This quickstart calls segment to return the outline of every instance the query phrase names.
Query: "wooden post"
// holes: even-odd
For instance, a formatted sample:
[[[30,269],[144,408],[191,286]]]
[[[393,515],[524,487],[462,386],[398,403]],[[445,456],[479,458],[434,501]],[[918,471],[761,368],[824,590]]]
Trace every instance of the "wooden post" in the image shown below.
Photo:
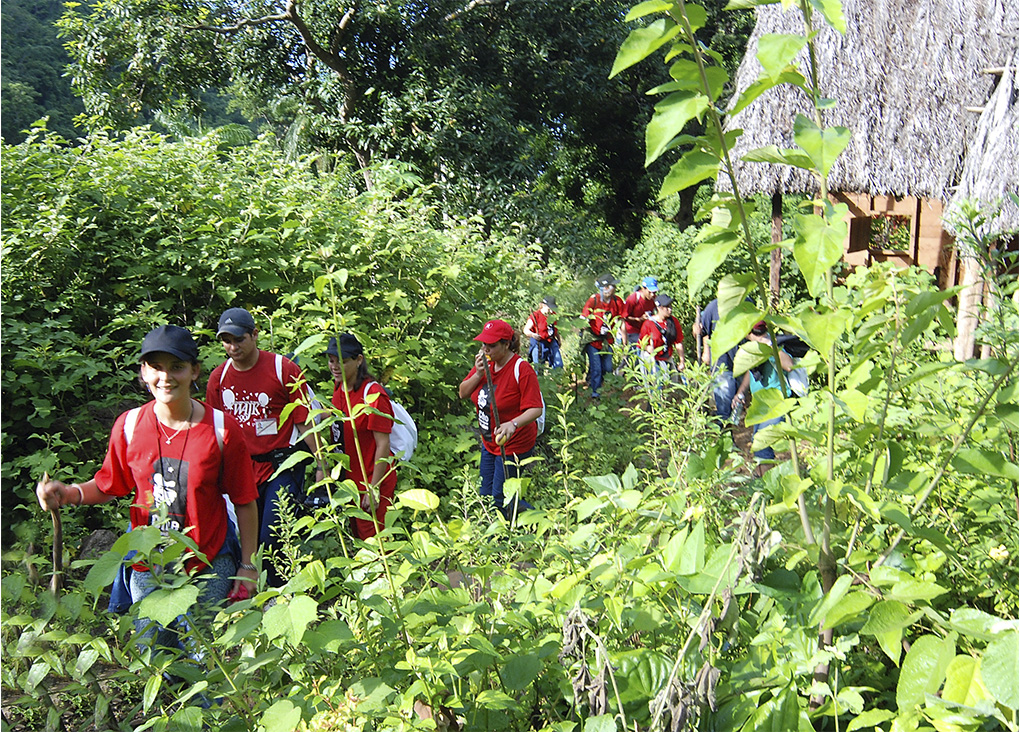
[[[780,296],[780,277],[782,257],[782,250],[777,247],[771,252],[770,265],[770,293],[773,304],[778,304]],[[783,222],[782,211],[782,192],[775,192],[772,197],[772,220],[771,241],[777,245],[782,239],[782,226]]]

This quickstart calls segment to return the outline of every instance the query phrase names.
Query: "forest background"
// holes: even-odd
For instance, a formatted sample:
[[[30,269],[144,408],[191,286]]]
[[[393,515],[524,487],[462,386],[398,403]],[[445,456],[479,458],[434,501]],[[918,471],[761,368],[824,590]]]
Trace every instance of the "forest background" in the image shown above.
[[[1016,315],[1002,260],[985,262],[1003,304],[981,331],[995,357],[957,365],[940,345],[954,332],[946,300],[924,272],[883,268],[848,274],[829,256],[839,214],[786,200],[788,229],[789,258],[779,301],[766,297],[759,272],[771,249],[766,206],[713,199],[712,182],[728,142],[711,127],[754,20],[750,11],[651,3],[632,17],[664,15],[632,33],[625,3],[355,4],[347,14],[310,1],[280,20],[270,6],[120,0],[93,5],[3,2],[3,529],[4,726],[14,729],[67,728],[307,728],[642,729],[1017,729]],[[385,545],[354,545],[343,529],[352,495],[331,481],[332,506],[293,521],[281,565],[292,582],[220,615],[215,636],[201,639],[211,666],[196,676],[180,658],[139,656],[129,641],[129,625],[96,609],[124,550],[179,552],[142,532],[70,570],[67,590],[56,600],[33,584],[48,571],[49,519],[35,505],[32,486],[41,474],[83,480],[98,468],[114,416],[144,400],[134,372],[139,336],[159,321],[185,324],[199,335],[205,372],[223,359],[214,320],[228,304],[249,307],[263,324],[263,347],[296,354],[320,395],[332,389],[320,354],[330,333],[350,329],[365,341],[373,368],[417,418],[423,441],[406,470]],[[812,344],[813,394],[755,399],[747,424],[785,413],[791,428],[771,437],[791,447],[764,480],[753,479],[729,432],[706,417],[709,375],[692,365],[688,389],[632,403],[634,373],[600,404],[584,399],[575,319],[595,273],[614,270],[626,292],[648,273],[677,298],[684,325],[717,293],[727,305],[723,340],[762,317]],[[517,488],[545,510],[511,532],[475,498],[477,439],[455,386],[471,366],[472,336],[489,316],[520,324],[544,294],[557,295],[568,358],[565,374],[542,377],[550,414],[538,461]],[[64,546],[71,556],[90,530],[122,526],[122,506],[65,513]],[[169,585],[158,597],[170,619],[195,600],[187,583]],[[798,139],[822,181],[838,145],[813,145]],[[688,66],[637,63],[663,46],[690,60]],[[195,680],[191,696],[169,693],[163,671]],[[814,12],[838,24],[834,3],[804,3],[806,18]],[[666,95],[687,111],[653,110],[649,90]],[[784,72],[810,37],[771,59]],[[974,212],[968,230],[980,245],[982,213]],[[69,52],[69,78],[61,77],[60,40]],[[224,703],[203,709],[203,691]]]

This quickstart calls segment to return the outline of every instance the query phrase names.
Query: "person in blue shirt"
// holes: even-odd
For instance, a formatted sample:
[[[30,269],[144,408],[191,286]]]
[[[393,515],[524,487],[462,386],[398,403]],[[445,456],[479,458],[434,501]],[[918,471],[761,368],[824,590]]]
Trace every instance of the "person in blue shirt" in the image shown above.
[[[744,373],[731,404],[731,409],[736,409],[738,402],[744,403],[748,401],[746,396],[767,389],[780,389],[780,379],[774,355],[760,365]],[[771,344],[764,321],[759,321],[747,336],[749,341],[771,346]],[[793,358],[784,350],[779,348],[780,367],[787,373],[794,368]],[[770,445],[755,452],[754,456],[760,461],[775,461],[775,451]],[[753,435],[765,428],[782,422],[784,418],[779,417],[753,425]],[[759,464],[758,475],[763,474],[768,468]]]
[[[738,347],[736,346],[714,358],[709,344],[720,317],[719,312],[718,299],[713,299],[701,313],[699,323],[701,332],[695,336],[702,338],[702,349],[701,353],[702,363],[712,369],[714,382],[713,391],[717,418],[725,424],[730,419],[732,412],[732,404],[736,395],[738,385],[733,373],[733,361]]]

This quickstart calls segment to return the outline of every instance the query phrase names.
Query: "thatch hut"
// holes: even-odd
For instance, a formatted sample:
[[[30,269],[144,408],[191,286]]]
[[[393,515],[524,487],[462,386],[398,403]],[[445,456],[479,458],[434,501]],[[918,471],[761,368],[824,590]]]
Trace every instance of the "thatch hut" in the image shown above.
[[[845,258],[848,263],[862,265],[886,259],[921,266],[939,274],[942,285],[954,284],[958,279],[950,258],[952,237],[942,226],[943,207],[964,179],[968,149],[977,134],[980,108],[984,108],[1000,77],[991,71],[1006,65],[1017,53],[1018,0],[843,0],[848,30],[842,35],[825,25],[816,37],[821,95],[837,100],[835,107],[824,112],[824,124],[848,127],[852,137],[848,147],[833,167],[829,182],[832,196],[849,205],[852,214]],[[753,149],[770,145],[792,147],[792,125],[796,114],[814,115],[804,92],[786,84],[768,92],[731,119],[728,126],[745,130],[736,146],[734,159]],[[817,181],[805,171],[773,164],[738,162],[737,177],[742,194],[817,193]],[[746,88],[763,72],[756,55],[759,39],[766,33],[804,33],[802,16],[796,10],[784,13],[778,4],[758,8],[757,24],[735,80],[738,91]],[[999,161],[1004,176],[1016,181],[1016,153]],[[974,162],[975,181],[982,180],[980,164]],[[802,53],[801,68],[808,69]]]

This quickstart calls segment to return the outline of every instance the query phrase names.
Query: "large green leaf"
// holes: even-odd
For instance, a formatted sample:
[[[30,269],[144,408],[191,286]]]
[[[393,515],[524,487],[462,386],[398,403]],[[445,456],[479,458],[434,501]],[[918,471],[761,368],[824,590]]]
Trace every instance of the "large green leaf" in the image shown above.
[[[103,554],[89,570],[84,583],[84,588],[96,598],[109,586],[114,582],[120,570],[123,559],[123,554],[112,550]]]
[[[981,666],[981,676],[987,689],[997,701],[1015,711],[1020,709],[1020,692],[1018,692],[1017,680],[1020,676],[1020,652],[1018,648],[1020,634],[1013,632],[997,639],[988,644],[983,655]]]
[[[781,73],[779,77],[774,80],[764,73],[744,90],[737,99],[730,110],[730,114],[734,115],[746,108],[763,94],[778,85],[786,83],[807,90],[807,79],[797,70],[792,68]]]
[[[671,66],[669,72],[671,77],[675,80],[673,89],[688,89],[704,91],[699,67],[696,62],[688,59],[678,59]],[[717,66],[706,66],[704,70],[709,88],[709,96],[713,101],[717,100],[724,89],[729,76],[725,69]],[[652,93],[656,90],[652,90],[648,93]]]
[[[942,694],[942,698],[947,701],[973,707],[979,702],[990,697],[989,693],[982,680],[980,659],[969,656],[959,655],[951,661],[946,670],[946,681]]]
[[[821,129],[811,120],[802,115],[797,115],[794,124],[794,141],[812,160],[820,176],[827,179],[833,163],[850,142],[850,133],[848,129],[841,127]]]
[[[301,721],[302,712],[300,707],[285,698],[276,702],[263,713],[261,720],[266,732],[293,732]]]
[[[266,635],[271,639],[283,636],[291,645],[298,645],[308,627],[317,618],[317,605],[313,599],[305,595],[298,595],[287,601],[280,601],[264,613],[262,624]]]
[[[875,603],[876,599],[871,593],[860,591],[848,593],[839,603],[828,609],[822,624],[823,629],[834,628],[846,622],[854,622],[863,617],[863,612]]]
[[[520,691],[528,687],[540,674],[542,670],[542,662],[538,655],[533,653],[514,653],[503,666],[500,676],[503,682],[504,687],[512,691]]]
[[[807,38],[801,35],[781,34],[765,34],[758,40],[758,49],[756,55],[766,74],[773,80],[777,80],[781,74],[793,61],[799,52],[803,49],[807,42]]]
[[[666,198],[707,179],[715,177],[718,171],[719,163],[718,159],[709,153],[698,150],[693,150],[683,155],[672,167],[664,180],[658,195],[659,201]]]
[[[849,575],[843,575],[838,577],[830,589],[824,596],[822,600],[812,611],[809,617],[808,624],[813,626],[821,623],[830,611],[839,603],[840,603],[852,585],[853,577]]]
[[[824,287],[825,278],[829,269],[842,259],[844,248],[844,243],[849,229],[843,217],[850,211],[845,204],[838,204],[828,216],[800,215],[794,216],[794,223],[797,234],[794,244],[794,256],[802,272],[811,295],[815,298]]]
[[[941,638],[931,635],[925,635],[915,641],[907,653],[900,671],[896,692],[896,702],[901,713],[908,712],[916,706],[923,705],[926,694],[936,694],[945,679],[946,671],[955,654],[954,634],[946,638]]]
[[[703,94],[693,91],[679,91],[671,94],[655,105],[653,116],[646,128],[646,167],[650,165],[667,149],[674,138],[681,133],[687,123],[703,114],[708,108],[710,102]]]
[[[912,613],[903,603],[892,600],[883,600],[871,608],[866,624],[861,628],[861,633],[874,635],[878,640],[883,650],[894,663],[898,665],[902,651],[903,631],[912,624],[923,614],[919,611]]]
[[[848,309],[840,309],[835,311],[822,313],[811,311],[804,312],[798,317],[808,343],[828,362],[833,345],[843,334],[852,315]]]
[[[698,246],[688,262],[687,271],[687,280],[689,296],[694,298],[705,284],[736,247],[740,245],[741,240],[735,232],[732,237],[722,242],[704,242]]]
[[[186,585],[180,588],[171,590],[162,589],[152,592],[142,600],[139,606],[139,613],[140,617],[148,618],[165,627],[169,625],[180,616],[187,613],[197,600],[198,594],[198,587],[194,585]]]
[[[1015,482],[1020,478],[1020,469],[1016,463],[1012,463],[1003,452],[998,452],[973,448],[967,448],[959,451],[952,461],[953,467],[962,473],[1003,478]]]
[[[436,494],[427,489],[419,488],[401,492],[397,497],[397,505],[409,508],[415,511],[434,511],[440,504],[440,499]]]
[[[764,318],[764,314],[751,303],[745,301],[738,305],[719,321],[711,339],[711,348],[713,353],[719,354],[724,353],[735,346],[748,335],[755,324]]]
[[[679,566],[678,573],[682,575],[691,575],[701,571],[705,563],[705,553],[706,541],[704,521],[699,521],[694,527],[684,543],[679,559]]]
[[[613,78],[622,71],[643,60],[674,38],[682,29],[672,21],[665,19],[659,19],[645,27],[636,29],[631,32],[623,43],[617,55],[610,73],[609,78]]]
[[[782,165],[787,165],[812,171],[814,167],[813,161],[804,152],[794,149],[781,149],[774,145],[764,147],[754,149],[744,154],[742,160],[749,162],[759,162]]]

